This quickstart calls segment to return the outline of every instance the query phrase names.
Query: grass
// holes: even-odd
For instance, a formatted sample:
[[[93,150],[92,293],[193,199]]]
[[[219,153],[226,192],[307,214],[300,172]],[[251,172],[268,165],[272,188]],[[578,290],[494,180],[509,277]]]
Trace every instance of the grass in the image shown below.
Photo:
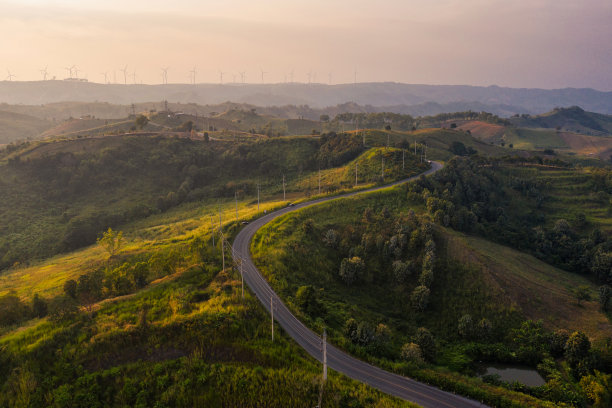
[[[505,144],[513,144],[515,149],[533,150],[546,149],[565,149],[569,148],[565,141],[561,138],[556,130],[546,129],[506,128]]]
[[[605,314],[601,312],[597,300],[597,286],[584,277],[558,269],[537,259],[532,256],[502,245],[496,244],[478,237],[466,235],[446,229],[444,233],[449,256],[465,264],[472,264],[478,268],[480,277],[499,302],[518,310],[527,318],[534,320],[542,320],[548,329],[562,328],[583,331],[593,340],[597,341],[612,337],[612,324]],[[579,305],[573,293],[574,288],[583,285],[588,286],[591,291],[591,301],[584,301]]]

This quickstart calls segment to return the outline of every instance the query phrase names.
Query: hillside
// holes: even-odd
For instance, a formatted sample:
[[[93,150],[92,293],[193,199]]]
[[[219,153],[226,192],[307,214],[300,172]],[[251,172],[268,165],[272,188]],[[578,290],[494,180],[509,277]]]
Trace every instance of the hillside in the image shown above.
[[[515,116],[509,119],[511,123],[518,127],[539,128],[546,128],[555,129],[566,132],[570,132],[596,136],[605,135],[610,135],[612,132],[612,116],[586,111],[580,107],[576,106],[565,108],[557,108],[547,113],[539,115],[525,115]]]
[[[41,133],[53,125],[53,123],[48,121],[31,116],[17,113],[4,111],[0,110],[0,145],[8,144],[14,141],[35,138],[39,138]]]

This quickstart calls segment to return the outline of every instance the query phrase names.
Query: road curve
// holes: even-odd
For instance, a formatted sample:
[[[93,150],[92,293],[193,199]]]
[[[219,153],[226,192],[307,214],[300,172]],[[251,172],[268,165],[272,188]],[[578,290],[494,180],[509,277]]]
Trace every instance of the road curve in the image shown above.
[[[432,161],[430,169],[419,175],[387,185],[331,197],[322,198],[288,207],[273,212],[252,222],[242,229],[236,237],[232,246],[232,254],[235,261],[242,260],[244,280],[269,312],[272,298],[274,305],[274,318],[283,329],[302,347],[318,361],[322,361],[322,342],[320,336],[309,329],[291,313],[254,265],[250,255],[250,243],[255,233],[263,226],[274,219],[290,212],[329,201],[344,198],[401,184],[415,179],[423,175],[429,175],[441,169],[443,165]],[[427,408],[452,408],[485,407],[483,404],[381,369],[356,358],[329,344],[327,344],[327,361],[330,368],[342,373],[349,377],[363,382],[388,394],[410,401]]]

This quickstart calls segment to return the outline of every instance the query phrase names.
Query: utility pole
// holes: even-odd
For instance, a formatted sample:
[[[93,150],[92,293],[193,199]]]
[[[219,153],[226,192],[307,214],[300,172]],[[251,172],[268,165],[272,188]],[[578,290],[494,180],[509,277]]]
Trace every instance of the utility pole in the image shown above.
[[[319,167],[319,171],[318,188],[318,193],[320,196],[321,192],[321,171]]]
[[[257,209],[259,213],[260,207],[260,186],[258,182],[257,187]]]
[[[213,248],[215,247],[215,243],[214,226],[214,222],[213,215],[210,216],[211,220],[212,238],[212,242]]]
[[[324,328],[322,343],[323,359],[323,381],[324,383],[327,379],[327,355],[326,344],[327,342],[326,329]]]
[[[405,149],[402,149],[402,168],[404,171],[405,167]]]
[[[426,161],[427,161],[426,157],[427,151],[427,145],[425,144],[424,154],[425,160]]]
[[[358,184],[358,164],[356,161],[355,166],[355,186],[359,185]]]
[[[242,299],[244,299],[244,282],[243,267],[243,263],[244,261],[241,257],[240,259],[240,267],[241,281]]]
[[[221,237],[222,255],[222,261],[223,271],[225,271],[225,263],[224,250],[225,242],[224,237],[222,231],[221,233]]]
[[[384,156],[382,157],[381,172],[381,176],[384,181]]]
[[[270,301],[271,320],[271,333],[272,343],[274,340],[274,306],[273,297],[271,294]]]
[[[285,176],[283,173],[283,201],[286,201],[285,186]]]
[[[236,220],[238,220],[238,213],[237,196],[237,191],[235,191],[235,206]]]
[[[387,150],[390,146],[390,136],[388,133],[387,138]]]
[[[362,140],[363,146],[364,148],[366,144],[365,141],[365,130],[362,130]]]

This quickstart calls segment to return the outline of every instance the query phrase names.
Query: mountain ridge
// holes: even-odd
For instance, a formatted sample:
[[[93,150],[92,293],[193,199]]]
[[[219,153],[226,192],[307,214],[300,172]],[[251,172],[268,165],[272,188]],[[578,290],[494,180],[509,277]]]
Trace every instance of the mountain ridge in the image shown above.
[[[207,104],[216,104],[228,101],[264,106],[281,105],[306,105],[316,108],[322,108],[350,102],[378,107],[420,105],[434,102],[442,105],[452,103],[479,103],[484,105],[505,107],[507,116],[518,113],[536,113],[548,111],[558,106],[569,106],[578,105],[588,111],[607,114],[612,114],[612,93],[586,88],[541,89],[533,88],[512,88],[493,86],[407,84],[390,82],[345,84],[334,85],[293,83],[265,84],[176,84],[156,85],[134,84],[100,84],[91,82],[69,82],[53,80],[49,81],[16,82],[6,81],[0,82],[0,103],[37,105],[69,100],[84,102],[109,102],[123,104],[165,100],[172,102]]]

